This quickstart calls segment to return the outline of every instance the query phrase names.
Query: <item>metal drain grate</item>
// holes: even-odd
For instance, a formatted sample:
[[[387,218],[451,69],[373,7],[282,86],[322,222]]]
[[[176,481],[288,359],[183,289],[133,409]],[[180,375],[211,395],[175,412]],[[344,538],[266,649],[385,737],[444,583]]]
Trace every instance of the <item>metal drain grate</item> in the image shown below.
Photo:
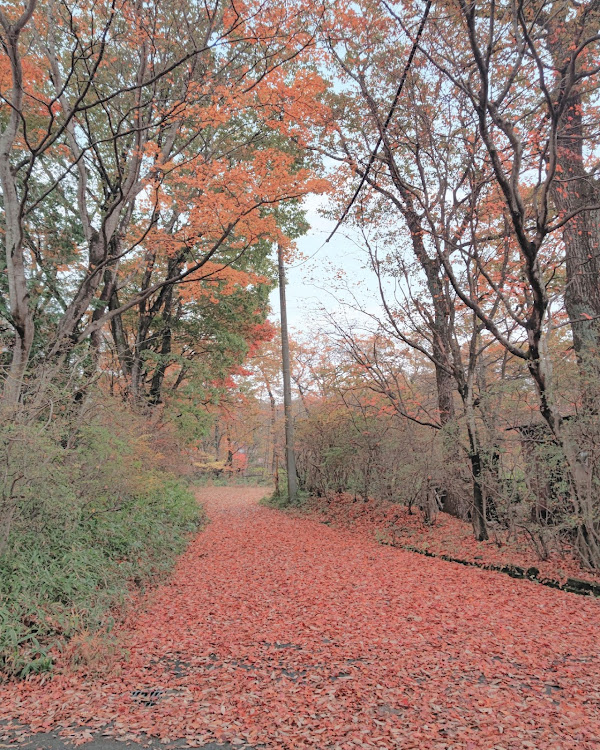
[[[158,700],[160,700],[164,695],[164,691],[158,688],[147,689],[140,689],[132,691],[132,698],[137,702],[147,706],[154,706]]]

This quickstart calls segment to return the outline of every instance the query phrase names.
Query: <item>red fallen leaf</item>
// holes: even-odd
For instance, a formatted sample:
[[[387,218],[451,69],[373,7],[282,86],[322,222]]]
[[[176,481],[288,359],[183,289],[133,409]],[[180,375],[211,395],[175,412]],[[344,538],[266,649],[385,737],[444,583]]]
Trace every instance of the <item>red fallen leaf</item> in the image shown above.
[[[274,750],[383,748],[387,750],[453,746],[455,750],[524,747],[524,741],[548,750],[596,750],[600,726],[600,616],[599,602],[379,545],[356,527],[337,529],[256,505],[265,489],[207,488],[199,493],[213,520],[182,555],[169,582],[149,595],[143,608],[115,633],[129,653],[104,675],[62,672],[44,685],[40,680],[0,686],[0,722],[37,721],[36,727],[60,728],[79,738],[84,721],[90,733],[120,738],[183,738],[198,746],[219,740]],[[143,688],[164,691],[152,707],[131,701],[131,692]]]
[[[414,508],[409,515],[408,509],[389,502],[370,499],[364,502],[356,503],[352,494],[340,493],[325,498],[313,499],[300,515],[366,535],[386,544],[412,547],[439,555],[444,555],[484,565],[515,565],[525,569],[536,568],[541,579],[553,579],[562,581],[569,577],[584,579],[600,583],[600,574],[582,569],[575,557],[561,556],[554,549],[547,560],[541,561],[537,558],[525,533],[511,531],[510,538],[478,542],[474,539],[471,524],[443,513],[439,514],[433,527],[424,523],[421,512]]]

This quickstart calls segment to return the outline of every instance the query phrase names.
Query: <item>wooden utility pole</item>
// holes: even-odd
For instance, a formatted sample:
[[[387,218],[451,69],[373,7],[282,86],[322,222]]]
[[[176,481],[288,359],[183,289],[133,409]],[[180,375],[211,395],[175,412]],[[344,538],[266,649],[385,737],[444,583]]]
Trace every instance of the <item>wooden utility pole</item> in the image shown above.
[[[284,408],[286,459],[288,493],[289,503],[296,503],[298,489],[294,443],[294,430],[292,410],[289,342],[287,322],[286,296],[285,289],[286,282],[282,247],[278,244],[278,260],[280,307],[281,337]]]

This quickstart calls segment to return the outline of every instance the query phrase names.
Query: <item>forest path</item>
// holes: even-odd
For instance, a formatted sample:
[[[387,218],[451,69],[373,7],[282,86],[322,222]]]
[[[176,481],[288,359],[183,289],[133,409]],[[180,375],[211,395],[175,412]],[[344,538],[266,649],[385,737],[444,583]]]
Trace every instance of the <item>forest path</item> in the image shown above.
[[[600,602],[384,546],[354,534],[257,505],[265,488],[204,488],[197,492],[212,521],[179,560],[171,580],[149,595],[146,608],[118,632],[130,655],[102,676],[60,675],[44,685],[35,682],[0,686],[0,721],[22,721],[42,732],[61,730],[70,741],[94,740],[93,747],[102,750],[104,736],[143,744],[158,736],[165,745],[184,738],[189,745],[204,746],[216,740],[271,749],[350,748],[486,750],[597,748],[600,741]],[[40,738],[28,747],[59,747]],[[134,691],[160,690],[151,706],[151,696]]]

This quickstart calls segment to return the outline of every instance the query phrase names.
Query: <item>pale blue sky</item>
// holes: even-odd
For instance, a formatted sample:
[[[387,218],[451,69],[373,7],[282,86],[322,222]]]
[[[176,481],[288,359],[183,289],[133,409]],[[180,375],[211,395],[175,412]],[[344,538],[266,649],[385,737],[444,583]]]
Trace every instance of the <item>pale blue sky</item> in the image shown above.
[[[373,273],[366,267],[367,257],[360,245],[360,237],[348,223],[341,226],[329,243],[325,242],[335,225],[334,221],[321,217],[318,209],[325,205],[326,198],[312,195],[306,199],[307,218],[311,226],[309,232],[297,241],[298,249],[303,256],[287,267],[288,280],[287,290],[288,317],[290,329],[297,331],[302,336],[323,326],[324,310],[337,316],[348,314],[344,303],[351,304],[353,293],[362,306],[375,311],[378,307],[378,295]],[[277,288],[271,295],[271,303],[273,310],[273,318],[279,319],[279,292]],[[340,272],[344,273],[341,279],[335,277]]]

